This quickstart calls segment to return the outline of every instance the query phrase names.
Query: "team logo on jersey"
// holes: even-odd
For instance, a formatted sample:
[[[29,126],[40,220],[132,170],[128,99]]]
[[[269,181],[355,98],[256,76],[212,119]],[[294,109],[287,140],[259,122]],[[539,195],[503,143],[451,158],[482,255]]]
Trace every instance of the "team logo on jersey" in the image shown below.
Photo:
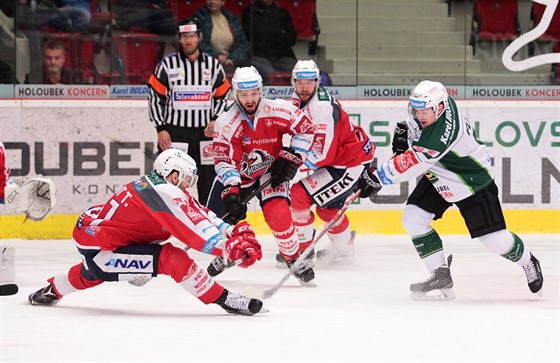
[[[148,188],[149,185],[150,184],[144,181],[140,180],[134,184],[133,187],[135,191],[140,192]]]
[[[202,76],[203,80],[210,80],[211,78],[211,73],[210,69],[203,69],[202,72]]]
[[[266,170],[270,166],[274,160],[274,158],[263,150],[255,149],[248,154],[244,152],[243,159],[240,165],[240,172],[246,175],[250,176],[262,170]]]
[[[416,158],[413,152],[409,151],[399,155],[394,158],[393,157],[393,162],[397,171],[397,172],[402,173],[409,169],[413,166],[419,163],[419,162]]]

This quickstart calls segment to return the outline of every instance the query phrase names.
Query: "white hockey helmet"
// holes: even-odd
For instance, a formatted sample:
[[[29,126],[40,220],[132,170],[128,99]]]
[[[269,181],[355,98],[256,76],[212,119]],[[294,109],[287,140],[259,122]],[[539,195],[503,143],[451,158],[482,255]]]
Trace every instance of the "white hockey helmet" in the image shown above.
[[[441,83],[428,80],[424,80],[415,87],[409,99],[409,113],[416,119],[415,109],[421,109],[432,108],[436,115],[436,119],[440,117],[443,111],[438,114],[438,105],[443,102],[445,107],[447,107],[448,99],[448,95],[446,89]]]
[[[294,85],[294,82],[299,79],[303,79],[318,80],[320,83],[320,71],[316,63],[312,60],[299,60],[294,67],[292,71],[292,85]]]
[[[263,84],[262,77],[254,66],[250,66],[248,67],[238,67],[235,71],[234,75],[232,79],[232,86],[235,96],[237,95],[237,91],[242,90],[258,89],[262,92]]]
[[[198,179],[196,163],[193,158],[183,151],[178,149],[167,149],[159,154],[156,158],[154,164],[154,171],[156,172],[165,178],[174,171],[179,172],[178,179],[181,181],[187,177],[190,177],[190,182],[188,186],[189,188],[195,186]]]

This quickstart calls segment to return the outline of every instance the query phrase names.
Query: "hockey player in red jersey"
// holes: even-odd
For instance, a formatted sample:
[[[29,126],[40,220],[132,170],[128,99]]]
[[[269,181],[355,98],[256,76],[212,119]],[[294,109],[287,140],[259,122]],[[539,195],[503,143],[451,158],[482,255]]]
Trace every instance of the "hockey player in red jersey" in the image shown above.
[[[266,187],[257,195],[267,224],[271,229],[280,251],[292,273],[303,286],[314,286],[314,272],[310,263],[293,264],[299,255],[299,244],[290,210],[290,198],[289,183],[305,159],[314,137],[313,125],[307,116],[292,104],[284,100],[262,98],[262,78],[254,67],[237,68],[232,80],[234,95],[236,102],[218,118],[215,125],[214,142],[214,159],[217,177],[211,192],[209,206],[218,216],[228,212],[227,220],[236,223],[246,217],[246,206],[241,202],[243,198],[272,178],[272,184]],[[217,257],[208,268],[210,274],[215,275],[223,271],[223,264]],[[289,137],[289,147],[283,145],[284,136]]]
[[[299,60],[292,71],[292,83],[295,89],[292,97],[293,103],[313,121],[315,129],[314,141],[301,170],[310,174],[291,186],[292,201],[291,210],[297,230],[301,252],[313,242],[315,214],[310,210],[315,204],[317,216],[326,223],[331,221],[353,191],[355,185],[365,167],[373,160],[375,147],[364,130],[360,127],[353,124],[339,102],[320,85],[320,70],[313,60]],[[327,234],[332,243],[330,248],[316,252],[318,263],[327,264],[332,262],[353,263],[354,249],[353,240],[356,232],[350,230],[348,217],[344,214],[335,225],[328,230]],[[281,256],[277,256],[277,260],[282,261]]]
[[[240,267],[247,267],[262,258],[261,248],[250,225],[244,222],[234,227],[224,222],[190,195],[187,188],[195,186],[198,178],[196,164],[190,156],[178,149],[167,149],[155,159],[154,171],[128,184],[103,204],[92,207],[81,215],[73,231],[73,238],[84,261],[48,279],[49,285],[29,295],[29,302],[33,305],[55,305],[62,297],[74,292],[96,286],[106,281],[128,281],[135,286],[141,286],[157,275],[169,275],[182,287],[206,304],[215,303],[230,313],[252,315],[262,310],[262,301],[231,292],[216,282],[194,262],[185,250],[168,243],[161,243],[172,235],[191,248],[213,255],[225,255],[232,260],[240,260]]]

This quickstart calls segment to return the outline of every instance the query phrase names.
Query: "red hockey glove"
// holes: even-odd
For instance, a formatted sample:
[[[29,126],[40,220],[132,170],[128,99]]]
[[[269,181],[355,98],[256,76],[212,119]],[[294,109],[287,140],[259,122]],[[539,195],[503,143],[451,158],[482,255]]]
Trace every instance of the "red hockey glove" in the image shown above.
[[[222,199],[224,203],[227,214],[223,219],[226,222],[233,225],[246,218],[247,206],[241,203],[240,190],[240,185],[234,185],[225,187],[221,194]]]
[[[366,167],[362,173],[357,183],[357,190],[361,190],[360,197],[363,198],[367,198],[378,193],[382,188],[381,184],[379,180],[374,173],[375,168],[370,168],[372,169]]]
[[[226,241],[226,251],[228,258],[233,261],[240,259],[244,259],[238,266],[245,268],[250,266],[262,258],[262,253],[261,246],[257,240],[254,232],[251,226],[246,222],[241,222],[233,229],[231,238]]]
[[[274,188],[283,183],[292,180],[295,176],[299,168],[303,162],[300,157],[292,148],[284,147],[279,153],[277,158],[273,164],[271,170],[271,175],[273,180],[272,187]]]

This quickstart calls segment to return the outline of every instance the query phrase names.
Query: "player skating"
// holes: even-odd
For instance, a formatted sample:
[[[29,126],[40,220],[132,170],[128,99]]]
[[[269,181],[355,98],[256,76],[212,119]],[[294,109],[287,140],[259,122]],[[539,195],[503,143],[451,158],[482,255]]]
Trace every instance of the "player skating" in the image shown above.
[[[428,279],[410,286],[413,299],[451,299],[455,298],[450,270],[452,256],[445,257],[441,238],[431,225],[431,221],[440,218],[453,203],[458,207],[472,238],[476,238],[491,251],[519,265],[524,269],[531,292],[542,295],[543,277],[539,262],[516,234],[507,230],[491,168],[491,161],[485,145],[478,140],[473,129],[441,83],[426,80],[418,84],[412,92],[408,108],[409,116],[406,123],[397,126],[393,140],[393,151],[396,155],[375,169],[365,170],[358,184],[364,198],[379,190],[380,186],[403,182],[424,174],[408,199],[402,218],[403,227],[411,237],[417,252],[431,273]],[[434,296],[432,291],[440,293]]]
[[[187,188],[197,185],[197,168],[193,159],[181,150],[167,149],[155,159],[154,171],[128,184],[120,191],[115,194],[104,204],[93,206],[81,215],[73,231],[73,238],[84,261],[48,279],[49,285],[29,295],[29,302],[33,305],[54,305],[68,294],[93,287],[108,281],[128,281],[134,285],[141,286],[157,275],[169,275],[182,287],[206,304],[217,304],[229,313],[251,315],[263,311],[262,301],[254,299],[229,291],[215,281],[193,261],[186,251],[169,243],[161,243],[172,235],[188,246],[202,252],[215,255],[225,254],[231,260],[241,260],[240,267],[248,267],[262,257],[261,248],[250,225],[245,222],[233,227],[220,219],[191,196]]]
[[[348,115],[337,100],[320,85],[320,71],[315,62],[311,60],[299,60],[292,71],[292,83],[294,87],[292,102],[314,122],[315,134],[313,144],[301,170],[310,174],[291,186],[292,202],[291,211],[297,229],[301,251],[308,247],[313,240],[315,232],[314,227],[315,214],[310,210],[314,204],[317,216],[326,223],[331,221],[350,195],[365,165],[369,164],[373,159],[375,147],[363,129],[351,123]],[[317,252],[317,259],[319,263],[325,264],[342,262],[348,264],[354,262],[354,241],[355,232],[351,231],[348,217],[344,215],[326,232],[332,244],[329,248]],[[282,256],[277,254],[277,260],[282,261]]]
[[[226,112],[222,113],[216,122],[213,145],[215,166],[218,177],[212,189],[208,206],[218,215],[228,214],[227,220],[236,223],[246,217],[246,206],[241,201],[259,187],[267,185],[257,196],[266,222],[271,229],[280,252],[293,274],[303,286],[314,286],[314,273],[312,263],[308,262],[294,266],[293,263],[300,254],[299,243],[289,207],[290,199],[289,181],[293,179],[311,146],[314,134],[313,125],[306,115],[289,102],[282,100],[263,98],[262,78],[254,67],[241,67],[236,70],[232,80],[235,102]],[[207,270],[214,276],[223,270],[224,264],[220,258],[215,258]],[[283,136],[290,137],[289,147],[283,147]]]

